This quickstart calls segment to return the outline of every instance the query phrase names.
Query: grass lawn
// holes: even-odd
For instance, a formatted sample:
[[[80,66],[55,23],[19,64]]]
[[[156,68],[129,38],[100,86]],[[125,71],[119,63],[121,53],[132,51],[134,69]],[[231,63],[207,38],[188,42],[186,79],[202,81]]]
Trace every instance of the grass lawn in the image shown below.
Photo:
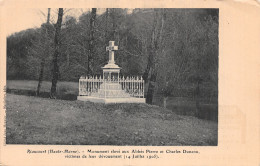
[[[8,94],[9,93],[20,94],[30,96],[34,96],[37,89],[38,81],[32,80],[7,80],[7,86],[6,86]],[[76,100],[78,93],[78,83],[76,82],[67,82],[63,81],[62,83],[60,80],[57,84],[57,97],[58,99],[71,100]],[[51,82],[49,81],[43,81],[42,84],[40,91],[40,96],[43,97],[48,98],[49,96],[50,91],[51,87]]]
[[[167,103],[167,108],[171,110],[180,115],[183,115],[194,116],[196,107],[194,99],[186,97],[169,97]],[[36,88],[38,84],[38,81],[30,80],[7,80],[7,93],[17,94],[29,96],[35,96]],[[68,100],[77,100],[78,90],[78,83],[76,82],[63,82],[59,81],[57,85],[57,99]],[[218,108],[216,103],[213,104],[205,102],[207,103],[202,103],[201,106],[200,118],[205,119],[217,121],[218,117]],[[43,81],[42,84],[41,90],[40,97],[47,98],[49,98],[49,94],[51,87],[51,82],[47,81]],[[163,102],[161,97],[159,96],[154,96],[154,103],[152,104],[162,106]]]
[[[46,98],[31,97],[22,95],[6,94],[6,144],[42,144],[85,145],[217,145],[217,134],[218,130],[216,122],[198,119],[194,117],[177,115],[170,110],[164,109],[160,107],[144,104],[109,104],[109,105],[78,101],[54,100]]]
[[[38,83],[38,81],[32,80],[7,80],[7,89],[14,89],[27,90],[36,91]],[[60,80],[57,84],[57,93],[62,93],[62,92],[74,94],[78,95],[78,83],[76,82],[64,82],[66,81],[60,82]],[[50,92],[51,86],[51,82],[49,81],[43,81],[42,83],[41,92]]]

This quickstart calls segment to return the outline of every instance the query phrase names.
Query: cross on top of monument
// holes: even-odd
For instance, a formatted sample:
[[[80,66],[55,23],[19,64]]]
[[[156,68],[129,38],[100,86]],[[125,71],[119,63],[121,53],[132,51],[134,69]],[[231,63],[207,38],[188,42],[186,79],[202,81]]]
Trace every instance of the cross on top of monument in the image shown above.
[[[114,64],[115,63],[114,58],[114,51],[117,50],[118,50],[118,46],[116,46],[114,45],[114,41],[109,41],[109,46],[106,47],[106,51],[109,51],[109,62],[108,63],[112,64],[110,63]]]

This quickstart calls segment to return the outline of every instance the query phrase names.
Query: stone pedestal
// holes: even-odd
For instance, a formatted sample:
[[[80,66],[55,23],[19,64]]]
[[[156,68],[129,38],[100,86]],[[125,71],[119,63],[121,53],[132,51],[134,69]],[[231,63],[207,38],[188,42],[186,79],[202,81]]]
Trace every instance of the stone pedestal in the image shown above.
[[[130,90],[133,94],[135,91],[135,89],[138,93],[142,92],[143,95],[138,94],[138,95],[129,94],[129,89],[125,88],[125,83],[123,84],[118,81],[122,81],[119,76],[121,68],[116,64],[115,65],[114,56],[114,50],[118,50],[118,47],[114,45],[114,41],[110,41],[109,46],[105,49],[110,52],[109,53],[109,62],[103,68],[102,66],[103,72],[103,78],[97,81],[97,79],[89,80],[85,81],[88,83],[87,90],[86,90],[77,97],[77,99],[83,101],[87,101],[103,103],[145,103],[144,93],[143,89],[141,90],[140,89],[141,83],[144,89],[144,82],[142,81],[135,80],[131,79],[129,83],[131,88]],[[82,91],[82,87],[80,83],[79,87]],[[84,79],[81,81],[84,82]],[[122,84],[123,86],[124,88],[122,88]],[[99,89],[95,88],[98,87]]]
[[[79,96],[78,95],[77,100],[86,101],[88,101],[98,103],[103,103],[107,104],[112,103],[110,104],[115,103],[145,103],[145,98],[136,98],[132,97],[126,98],[103,98],[88,96]]]

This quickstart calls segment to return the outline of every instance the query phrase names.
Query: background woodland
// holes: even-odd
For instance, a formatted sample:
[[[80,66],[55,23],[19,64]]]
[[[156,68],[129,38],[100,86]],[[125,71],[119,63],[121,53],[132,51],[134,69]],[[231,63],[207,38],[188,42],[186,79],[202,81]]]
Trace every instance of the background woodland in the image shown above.
[[[218,99],[218,18],[218,9],[132,9],[99,9],[93,8],[88,11],[81,14],[78,19],[65,13],[69,9],[65,9],[63,14],[59,11],[60,16],[56,22],[52,24],[47,15],[47,21],[38,28],[30,29],[15,33],[7,37],[7,80],[26,80],[53,81],[55,71],[57,71],[57,80],[62,81],[77,82],[81,75],[101,75],[103,66],[108,62],[108,53],[105,49],[109,41],[114,40],[115,44],[119,46],[119,50],[115,52],[115,61],[122,68],[121,74],[125,76],[142,76],[146,84],[146,93],[147,103],[152,103],[156,102],[158,97],[162,98],[160,104],[166,105],[168,97],[182,97],[191,98],[196,104],[198,110],[202,102],[217,105]],[[38,93],[40,93],[40,88],[38,84]],[[104,11],[99,14],[99,10]]]

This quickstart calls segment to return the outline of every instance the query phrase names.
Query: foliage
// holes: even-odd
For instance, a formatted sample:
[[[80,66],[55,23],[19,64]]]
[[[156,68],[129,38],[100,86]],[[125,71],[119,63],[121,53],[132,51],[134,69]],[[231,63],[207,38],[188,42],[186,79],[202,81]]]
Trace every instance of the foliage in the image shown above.
[[[32,76],[28,73],[30,73],[30,69],[27,64],[28,64],[28,56],[30,47],[32,47],[33,43],[33,41],[37,38],[37,34],[39,30],[40,29],[27,29],[29,30],[22,31],[13,35],[8,37],[7,40],[7,78],[10,79],[36,79],[35,75]]]
[[[190,87],[196,95],[196,88],[198,80],[200,80],[200,86],[208,85],[204,93],[211,94],[217,99],[218,73],[218,9],[135,9],[131,12],[127,9],[97,9],[95,24],[92,31],[90,24],[91,12],[86,12],[81,15],[78,20],[72,16],[66,16],[61,27],[61,46],[59,60],[59,79],[65,81],[77,81],[80,76],[88,73],[88,57],[91,49],[92,57],[92,63],[89,64],[93,74],[101,74],[101,69],[107,62],[108,58],[108,54],[105,49],[109,40],[115,40],[115,44],[119,46],[119,50],[116,52],[115,61],[122,68],[121,75],[144,75],[146,72],[148,83],[153,73],[156,78],[153,84],[155,89],[155,93],[166,97],[173,95],[177,89]],[[38,78],[40,62],[41,57],[46,57],[44,76],[44,80],[51,80],[52,61],[54,34],[54,25],[50,25],[50,33],[47,37],[43,32],[47,27],[43,24],[40,28],[23,31],[12,35],[7,38],[7,79],[29,79],[34,80]],[[153,66],[148,66],[150,59]],[[90,31],[95,37],[91,39]],[[94,43],[92,48],[90,48],[90,42]],[[100,14],[99,10],[105,11]]]

